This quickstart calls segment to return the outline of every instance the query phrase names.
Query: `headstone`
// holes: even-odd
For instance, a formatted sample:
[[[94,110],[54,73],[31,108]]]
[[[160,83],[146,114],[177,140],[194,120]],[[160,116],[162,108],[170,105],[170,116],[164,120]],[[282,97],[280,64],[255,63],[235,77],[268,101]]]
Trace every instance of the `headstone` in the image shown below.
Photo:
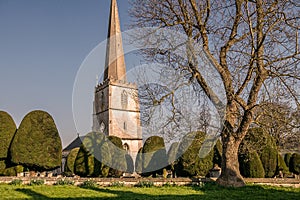
[[[210,173],[209,173],[211,178],[218,178],[221,174],[221,169],[216,163],[214,166],[210,171]]]

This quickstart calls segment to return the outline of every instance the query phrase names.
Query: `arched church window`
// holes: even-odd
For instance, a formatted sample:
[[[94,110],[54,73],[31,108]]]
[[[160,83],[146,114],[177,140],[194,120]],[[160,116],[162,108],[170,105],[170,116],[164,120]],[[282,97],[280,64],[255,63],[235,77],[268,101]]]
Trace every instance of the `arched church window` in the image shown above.
[[[124,89],[121,95],[121,101],[122,109],[127,109],[128,103],[128,95],[126,91]]]
[[[104,99],[104,93],[102,90],[100,98],[101,100],[101,109],[103,112],[104,108],[104,104],[105,106]]]
[[[129,152],[129,146],[126,142],[123,146],[123,149],[127,152]]]
[[[104,122],[101,122],[100,127],[100,133],[104,133],[105,129],[105,125]]]

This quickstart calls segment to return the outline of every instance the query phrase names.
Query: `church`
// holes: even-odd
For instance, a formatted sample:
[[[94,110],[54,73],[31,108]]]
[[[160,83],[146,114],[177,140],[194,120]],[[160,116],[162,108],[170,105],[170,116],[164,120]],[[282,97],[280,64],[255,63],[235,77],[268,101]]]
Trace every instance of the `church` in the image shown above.
[[[132,157],[134,161],[138,152],[138,151],[142,146],[142,132],[140,122],[140,110],[137,85],[134,83],[128,83],[126,76],[126,69],[122,38],[117,2],[116,0],[111,0],[110,14],[109,21],[108,33],[106,51],[105,69],[102,83],[98,84],[95,88],[93,111],[93,132],[101,132],[108,136],[116,136],[122,139],[123,147]]]

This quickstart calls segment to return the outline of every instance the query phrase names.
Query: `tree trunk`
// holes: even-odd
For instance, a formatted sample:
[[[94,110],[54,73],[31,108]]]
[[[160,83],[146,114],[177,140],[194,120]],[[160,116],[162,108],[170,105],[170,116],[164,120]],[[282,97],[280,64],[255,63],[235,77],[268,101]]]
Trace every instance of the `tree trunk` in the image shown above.
[[[239,170],[238,153],[239,146],[240,144],[240,140],[236,140],[232,135],[226,138],[222,138],[223,143],[222,162],[222,171],[220,176],[217,181],[218,184],[223,186],[230,187],[240,187],[245,186],[245,183],[242,176],[241,175]]]

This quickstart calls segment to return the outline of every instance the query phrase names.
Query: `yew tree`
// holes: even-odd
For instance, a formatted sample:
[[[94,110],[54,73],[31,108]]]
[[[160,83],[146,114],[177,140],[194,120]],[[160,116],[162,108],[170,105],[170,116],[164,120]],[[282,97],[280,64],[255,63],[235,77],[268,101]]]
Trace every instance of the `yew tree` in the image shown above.
[[[230,0],[224,1],[210,0],[133,0],[131,13],[133,20],[133,27],[157,27],[147,31],[138,31],[135,40],[143,42],[143,47],[152,42],[151,47],[140,51],[146,60],[154,61],[168,67],[172,67],[179,74],[183,74],[182,79],[187,80],[186,83],[193,85],[194,90],[201,90],[208,98],[223,119],[223,125],[220,132],[223,146],[222,153],[222,173],[217,182],[225,186],[244,186],[245,182],[239,171],[238,152],[239,146],[249,129],[254,123],[255,116],[259,107],[265,102],[279,101],[292,102],[293,107],[299,106],[299,66],[298,34],[300,25],[299,9],[300,5],[297,0]],[[221,98],[219,93],[212,86],[206,70],[209,65],[214,67],[214,75],[219,77],[218,87],[224,89],[225,99]],[[164,30],[171,30],[175,35],[164,35]],[[161,40],[153,40],[152,34],[156,37],[161,36]],[[154,102],[159,103],[168,98],[164,97]],[[185,42],[179,35],[187,36]],[[174,90],[168,94],[173,97]],[[181,52],[180,58],[176,52]],[[180,37],[182,41],[176,42]],[[197,47],[201,46],[201,52]],[[199,56],[203,58],[199,60]]]
[[[55,123],[51,115],[46,112],[42,111],[32,111],[24,117],[14,137],[10,147],[10,153],[12,162],[18,165],[22,165],[33,171],[49,171],[57,168],[61,166],[62,152],[62,148],[61,139]]]

